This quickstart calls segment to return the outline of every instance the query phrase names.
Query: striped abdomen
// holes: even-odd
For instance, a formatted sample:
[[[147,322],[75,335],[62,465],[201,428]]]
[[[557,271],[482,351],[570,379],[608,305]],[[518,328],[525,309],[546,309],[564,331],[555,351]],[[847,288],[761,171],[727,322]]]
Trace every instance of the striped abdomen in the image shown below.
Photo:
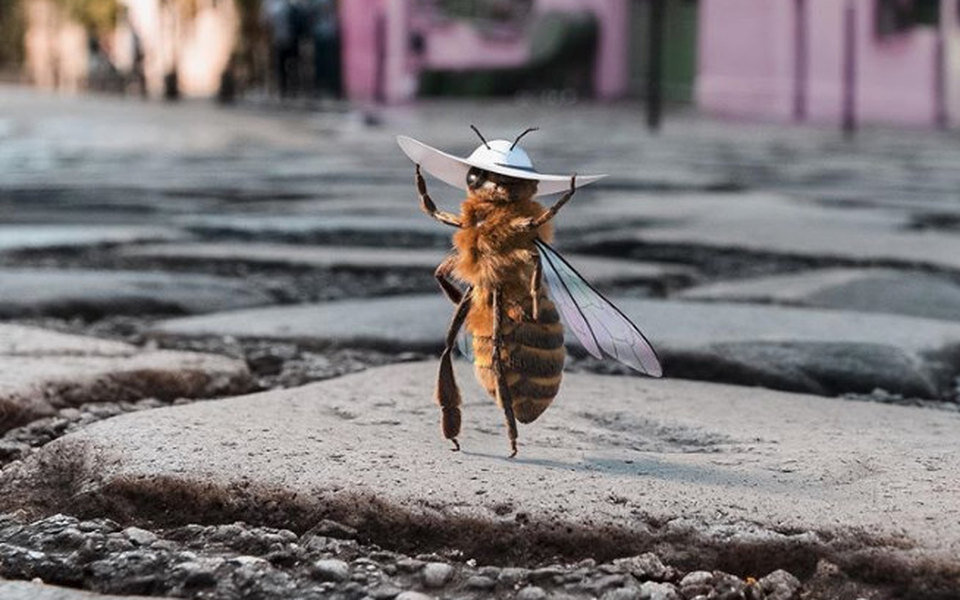
[[[505,315],[502,324],[502,361],[508,389],[511,395],[515,417],[521,423],[531,423],[549,406],[559,389],[565,357],[563,328],[557,310],[546,294],[541,294],[539,301],[539,319],[535,322],[528,318],[517,321]],[[475,372],[479,381],[491,396],[497,400],[497,387],[492,358],[492,337],[474,334],[473,341]],[[528,298],[522,312],[526,316],[531,315],[530,302]]]

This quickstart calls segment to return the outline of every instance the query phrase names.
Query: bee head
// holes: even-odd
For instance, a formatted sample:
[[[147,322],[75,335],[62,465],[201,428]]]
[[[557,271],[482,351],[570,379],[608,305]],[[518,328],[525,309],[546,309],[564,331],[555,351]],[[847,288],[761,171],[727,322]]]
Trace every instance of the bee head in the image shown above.
[[[492,203],[504,203],[532,197],[536,192],[537,183],[533,180],[522,179],[499,174],[476,167],[471,167],[466,176],[467,187],[472,194]]]

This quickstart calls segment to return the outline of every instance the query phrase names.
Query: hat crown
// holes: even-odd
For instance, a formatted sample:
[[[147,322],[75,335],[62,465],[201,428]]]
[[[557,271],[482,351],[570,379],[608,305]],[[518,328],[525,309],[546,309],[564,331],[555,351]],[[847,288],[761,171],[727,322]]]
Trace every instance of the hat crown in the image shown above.
[[[485,145],[482,144],[475,149],[467,160],[482,164],[488,164],[492,166],[504,166],[527,170],[533,170],[533,164],[526,152],[518,146],[514,146],[512,141],[501,140],[492,140]]]

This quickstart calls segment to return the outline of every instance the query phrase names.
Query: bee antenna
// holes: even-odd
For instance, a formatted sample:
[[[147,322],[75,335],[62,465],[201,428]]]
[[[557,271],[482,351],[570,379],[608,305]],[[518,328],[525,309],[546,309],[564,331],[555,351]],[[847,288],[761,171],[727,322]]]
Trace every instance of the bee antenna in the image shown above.
[[[490,150],[490,147],[486,140],[475,125],[471,124],[470,127],[478,136],[481,140],[486,148]]]
[[[517,136],[510,148],[510,150],[513,150],[520,140],[522,138],[527,134],[534,131],[538,131],[540,129],[537,127],[532,127],[527,129]]]

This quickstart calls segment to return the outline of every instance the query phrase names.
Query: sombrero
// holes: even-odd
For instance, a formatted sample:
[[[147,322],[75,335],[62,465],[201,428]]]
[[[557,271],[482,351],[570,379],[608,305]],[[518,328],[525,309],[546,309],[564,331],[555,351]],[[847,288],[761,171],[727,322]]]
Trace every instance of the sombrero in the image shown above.
[[[519,141],[525,134],[535,130],[531,128],[523,132],[512,142],[500,139],[487,142],[475,127],[471,126],[483,142],[465,159],[446,153],[407,136],[397,136],[397,142],[406,155],[430,174],[455,187],[467,190],[466,176],[469,170],[474,167],[507,176],[538,181],[537,196],[549,195],[569,190],[571,175],[544,174],[536,171],[527,153],[517,145]],[[596,181],[607,175],[578,175],[576,179],[577,188]]]

